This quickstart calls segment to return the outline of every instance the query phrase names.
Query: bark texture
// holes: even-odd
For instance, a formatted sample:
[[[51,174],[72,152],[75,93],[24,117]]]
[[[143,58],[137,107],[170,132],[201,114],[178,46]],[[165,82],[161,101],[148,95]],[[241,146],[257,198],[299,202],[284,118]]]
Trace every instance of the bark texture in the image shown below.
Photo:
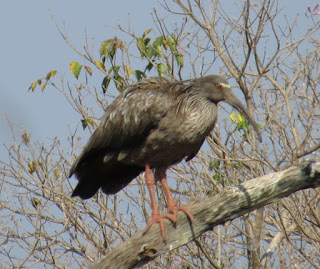
[[[314,188],[320,186],[320,162],[309,162],[288,169],[280,172],[273,173],[260,177],[256,178],[234,187],[226,189],[213,197],[190,207],[191,212],[195,218],[195,222],[191,224],[183,213],[178,214],[177,222],[175,228],[170,221],[165,221],[166,237],[166,242],[163,242],[158,225],[153,225],[144,236],[141,232],[121,244],[115,249],[109,253],[99,261],[92,265],[89,269],[126,268],[137,268],[164,253],[186,244],[203,233],[217,225],[222,224],[268,204],[272,203],[297,191],[309,188]]]

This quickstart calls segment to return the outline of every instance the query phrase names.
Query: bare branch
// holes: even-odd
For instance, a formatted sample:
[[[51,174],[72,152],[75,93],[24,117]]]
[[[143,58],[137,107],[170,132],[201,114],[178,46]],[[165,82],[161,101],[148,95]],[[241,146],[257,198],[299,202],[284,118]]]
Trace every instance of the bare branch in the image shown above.
[[[167,243],[163,242],[160,234],[159,227],[155,224],[144,237],[141,232],[120,245],[114,250],[110,252],[102,259],[89,268],[94,269],[121,268],[121,269],[139,267],[160,255],[186,244],[210,229],[215,226],[227,222],[254,210],[276,201],[297,191],[309,188],[314,188],[320,185],[320,162],[311,162],[297,167],[293,167],[284,171],[270,174],[250,180],[238,186],[227,189],[215,196],[203,202],[191,206],[190,209],[195,218],[195,222],[191,226],[185,214],[179,214],[176,225],[176,229],[168,220],[165,225],[167,237]]]

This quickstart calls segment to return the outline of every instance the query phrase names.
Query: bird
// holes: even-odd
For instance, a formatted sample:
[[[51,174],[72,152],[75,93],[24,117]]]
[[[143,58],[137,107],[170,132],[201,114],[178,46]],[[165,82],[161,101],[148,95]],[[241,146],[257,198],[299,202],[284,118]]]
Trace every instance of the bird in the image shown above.
[[[228,81],[219,75],[209,75],[203,77],[181,81],[173,78],[161,77],[153,77],[141,80],[125,88],[106,109],[99,124],[70,170],[69,177],[75,175],[78,182],[71,196],[78,196],[83,199],[88,199],[95,195],[100,188],[106,194],[115,194],[127,186],[131,181],[144,172],[147,186],[150,196],[152,216],[144,231],[144,235],[154,223],[159,223],[161,235],[165,241],[165,232],[163,220],[168,219],[174,223],[179,211],[184,212],[192,224],[194,218],[187,206],[178,206],[175,202],[168,186],[166,174],[167,169],[183,160],[189,161],[197,154],[205,140],[216,125],[218,114],[218,102],[224,101],[239,111],[250,123],[261,141],[261,134],[257,124],[244,106],[234,94]],[[154,186],[157,181],[161,183],[167,202],[168,213],[161,215],[156,203]]]

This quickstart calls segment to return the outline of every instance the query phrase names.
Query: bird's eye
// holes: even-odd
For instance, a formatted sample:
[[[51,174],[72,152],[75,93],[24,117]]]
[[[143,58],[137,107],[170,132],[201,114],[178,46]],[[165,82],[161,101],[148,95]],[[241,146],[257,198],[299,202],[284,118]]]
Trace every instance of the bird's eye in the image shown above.
[[[216,84],[215,87],[219,89],[223,87],[222,86],[221,84]]]

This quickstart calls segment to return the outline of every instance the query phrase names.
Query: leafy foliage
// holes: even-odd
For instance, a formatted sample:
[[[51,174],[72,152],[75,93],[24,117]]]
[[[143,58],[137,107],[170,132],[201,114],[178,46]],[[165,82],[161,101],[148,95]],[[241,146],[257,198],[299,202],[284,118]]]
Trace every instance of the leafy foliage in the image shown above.
[[[43,92],[46,86],[49,82],[51,79],[51,78],[55,77],[55,76],[57,72],[56,70],[52,70],[48,72],[45,78],[41,78],[37,80],[30,85],[29,90],[32,90],[34,92],[37,85],[39,85],[39,87],[42,83],[41,90]]]

